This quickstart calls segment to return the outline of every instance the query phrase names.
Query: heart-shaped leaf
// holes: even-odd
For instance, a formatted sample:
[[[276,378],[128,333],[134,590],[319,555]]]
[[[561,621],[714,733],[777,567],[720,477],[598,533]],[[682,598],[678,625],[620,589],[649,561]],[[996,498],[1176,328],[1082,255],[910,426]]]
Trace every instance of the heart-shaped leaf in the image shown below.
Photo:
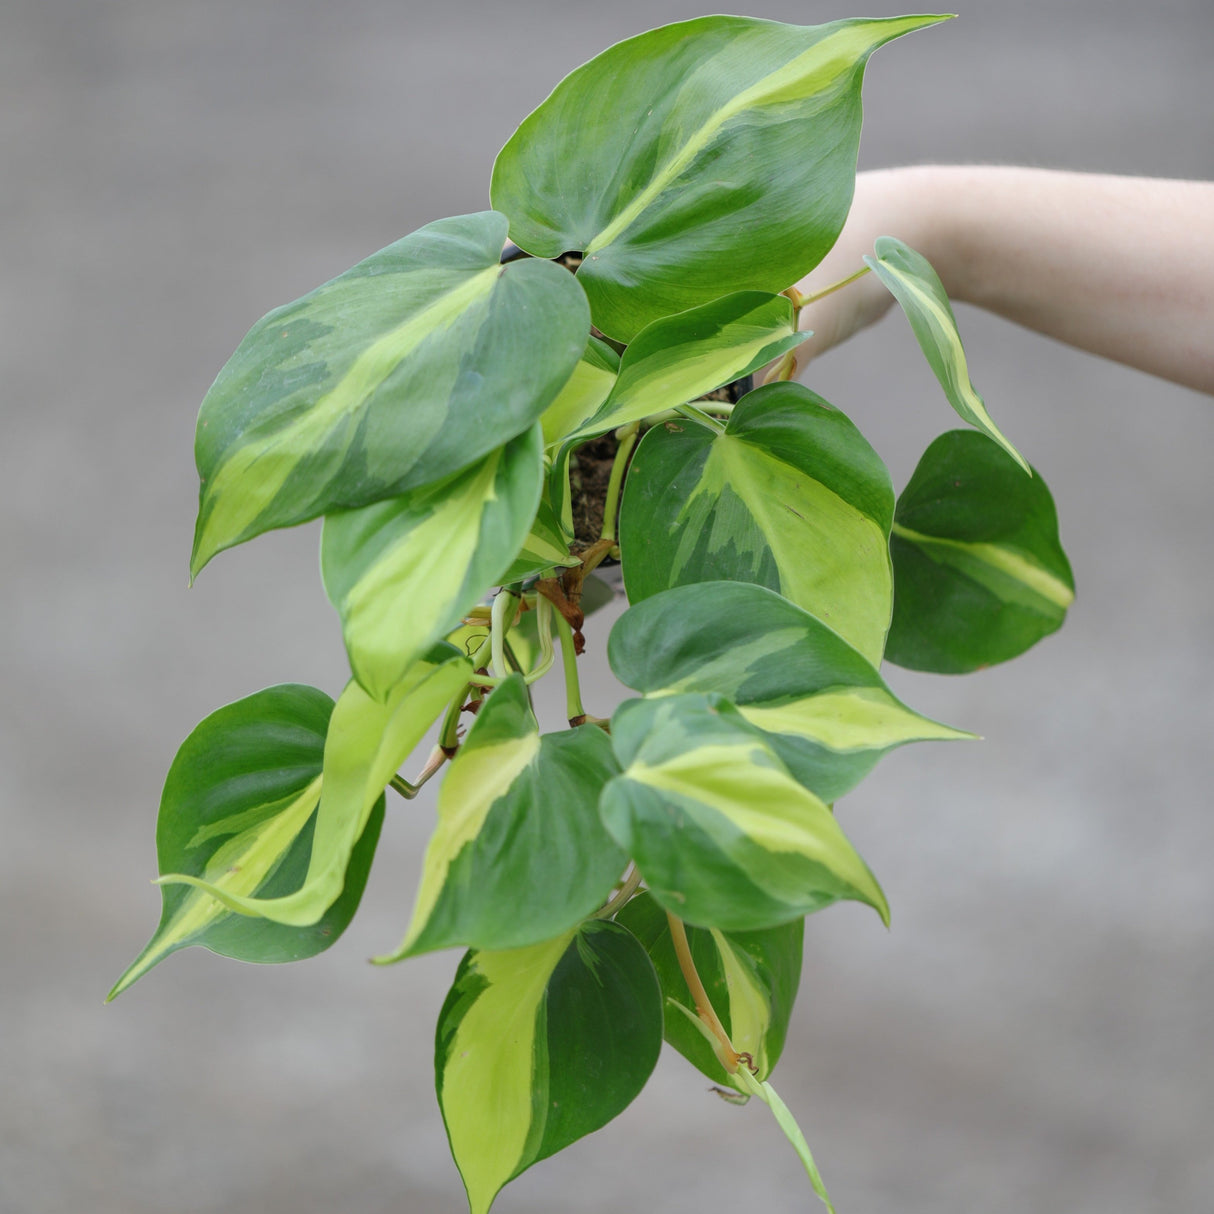
[[[592,921],[553,940],[520,950],[467,953],[438,1019],[435,1065],[437,1092],[452,1152],[466,1187],[471,1214],[485,1214],[506,1182],[617,1116],[642,1089],[656,1063],[662,1040],[662,996],[646,951],[629,932],[613,923]]]
[[[487,212],[435,221],[388,247],[302,298],[272,312],[255,325],[221,372],[202,403],[194,449],[202,488],[191,568],[194,575],[218,552],[273,528],[295,525],[335,509],[360,507],[448,477],[530,428],[565,385],[586,345],[589,315],[585,297],[571,274],[558,265],[534,259],[498,264],[506,229],[505,216]]]
[[[1025,477],[1017,464],[996,444],[975,431],[951,431],[931,443],[898,501],[891,545],[895,572],[895,601],[886,657],[900,666],[943,673],[963,673],[1013,658],[1061,626],[1074,595],[1073,576],[1059,539],[1057,516],[1050,492],[1039,476]]]
[[[182,745],[166,778],[157,829],[158,866],[161,874],[188,873],[230,894],[271,898],[293,893],[304,882],[315,846],[316,810],[321,794],[323,753],[334,701],[318,689],[300,685],[271,687],[216,711],[197,726]],[[282,962],[313,956],[333,944],[351,920],[364,888],[383,818],[383,795],[374,801],[346,861],[340,896],[310,925],[286,925],[238,914],[205,890],[181,884],[162,885],[163,908],[159,925],[149,944],[118,981],[107,998],[114,998],[170,953],[193,944],[248,962]]]
[[[339,612],[352,672],[369,694],[383,701],[420,656],[458,624],[463,615],[501,581],[524,543],[536,514],[543,480],[541,440],[538,424],[451,478],[357,510],[335,512],[325,519],[320,562],[326,590]]]
[[[942,20],[938,15],[840,21],[820,26],[796,26],[738,17],[711,16],[654,29],[610,48],[566,77],[505,145],[494,167],[490,197],[495,208],[511,216],[511,238],[530,253],[549,258],[570,250],[585,252],[578,274],[591,301],[595,325],[610,337],[629,342],[647,323],[738,290],[781,291],[816,265],[836,240],[851,202],[861,121],[860,89],[865,65],[872,51],[897,36]]]
[[[385,963],[456,944],[485,949],[510,949],[542,942],[574,926],[603,903],[628,860],[604,830],[596,808],[603,785],[618,772],[609,739],[593,724],[540,736],[523,680],[517,673],[498,686],[483,704],[439,791],[437,827],[428,847],[411,925],[403,943],[393,954],[376,959]]]
[[[324,745],[323,780],[309,860],[303,880],[291,892],[235,889],[226,880],[176,871],[159,879],[161,884],[185,884],[198,888],[236,912],[296,927],[316,923],[342,894],[352,851],[391,778],[472,671],[470,661],[447,645],[438,645],[412,668],[384,704],[369,697],[359,684],[351,680],[334,708]]]
[[[652,427],[638,446],[625,484],[619,524],[624,579],[630,601],[634,603],[674,586],[725,579],[767,586],[820,618],[874,664],[880,661],[892,603],[892,574],[887,543],[895,498],[888,474],[879,457],[847,417],[801,385],[777,382],[749,393],[737,404],[723,433],[691,421],[677,420]]]
[[[893,695],[870,662],[818,619],[770,590],[746,583],[708,582],[665,591],[629,608],[614,625],[607,648],[613,672],[624,684],[650,697],[694,692],[719,694],[731,700],[745,720],[764,731],[769,742],[799,781],[829,803],[853,788],[889,749],[910,742],[974,737],[916,714]]]
[[[698,926],[744,931],[775,927],[845,898],[869,903],[887,920],[889,910],[879,886],[844,834],[827,805],[796,781],[760,732],[749,726],[727,702],[700,695],[677,695],[654,700],[627,700],[612,717],[612,740],[623,772],[604,788],[600,809],[608,831],[636,863],[656,901],[685,921]]]

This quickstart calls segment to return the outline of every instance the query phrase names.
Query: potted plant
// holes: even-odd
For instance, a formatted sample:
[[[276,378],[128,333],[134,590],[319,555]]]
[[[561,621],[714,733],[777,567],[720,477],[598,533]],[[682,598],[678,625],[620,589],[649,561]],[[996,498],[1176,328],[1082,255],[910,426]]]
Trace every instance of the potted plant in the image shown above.
[[[880,662],[959,673],[1013,657],[1061,625],[1074,590],[1049,491],[995,425],[971,382],[950,306],[929,264],[891,235],[852,274],[875,273],[902,306],[949,403],[968,426],[933,441],[900,497],[877,453],[842,412],[790,378],[804,299],[791,285],[821,260],[841,230],[853,191],[863,69],[875,48],[943,18],[916,16],[806,26],[715,16],[663,27],[615,45],[568,76],[507,142],[493,170],[490,211],[434,221],[257,323],[220,373],[200,409],[195,453],[201,484],[191,575],[229,546],[322,516],[321,575],[341,622],[353,677],[337,699],[303,685],[272,686],[216,711],[185,740],[167,776],[156,835],[164,911],[151,941],[111,991],[111,999],[171,953],[192,944],[257,963],[301,959],[330,947],[352,919],[368,877],[390,788],[406,798],[444,772],[411,923],[382,964],[450,946],[466,950],[436,1027],[437,1096],[473,1214],[483,1214],[509,1179],[616,1116],[646,1084],[664,1037],[733,1100],[768,1103],[829,1206],[807,1145],[771,1083],[799,982],[803,917],[842,899],[860,900],[888,920],[887,900],[832,809],[892,747],[972,736],[902,705],[880,676]],[[629,605],[607,640],[613,671],[636,693],[605,718],[587,710],[577,672],[602,562],[619,561]],[[540,732],[529,688],[547,674],[565,680],[568,729]],[[411,780],[399,772],[433,726],[437,742]]]

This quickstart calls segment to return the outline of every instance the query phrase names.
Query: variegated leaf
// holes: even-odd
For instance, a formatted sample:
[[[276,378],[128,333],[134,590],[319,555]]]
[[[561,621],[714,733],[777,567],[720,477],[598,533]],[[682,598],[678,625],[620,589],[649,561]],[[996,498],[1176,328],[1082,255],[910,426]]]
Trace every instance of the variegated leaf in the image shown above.
[[[544,439],[546,446],[558,444],[579,428],[584,421],[599,409],[614,386],[620,363],[620,357],[611,346],[592,336],[570,379],[541,417]]]
[[[161,873],[189,873],[230,894],[271,898],[292,893],[303,884],[315,846],[316,809],[321,796],[322,759],[333,703],[322,691],[301,685],[283,685],[267,689],[214,712],[195,729],[181,746],[166,778],[157,829],[158,866]],[[111,1000],[165,957],[185,946],[199,944],[217,953],[250,962],[282,962],[313,956],[332,945],[350,921],[362,896],[383,818],[383,796],[377,797],[347,858],[341,894],[312,925],[286,925],[239,915],[205,890],[179,884],[162,886],[163,908],[159,926],[149,943],[107,996]]]
[[[393,244],[302,298],[265,316],[247,335],[206,396],[199,416],[195,452],[202,487],[191,568],[195,575],[216,553],[273,528],[294,525],[335,509],[359,507],[446,478],[530,428],[565,385],[585,347],[590,318],[583,292],[564,268],[535,258],[499,265],[507,219],[491,211],[436,221]]]
[[[994,424],[981,397],[970,381],[967,361],[950,303],[938,276],[926,258],[896,238],[885,236],[877,239],[875,247],[876,257],[865,256],[864,260],[890,291],[905,313],[921,349],[949,402],[960,417],[995,441],[1031,476],[1029,465]]]
[[[827,805],[797,782],[766,740],[723,699],[690,694],[625,702],[612,717],[612,740],[623,772],[605,787],[599,809],[610,833],[635,862],[656,901],[692,925],[742,931],[775,927],[842,899],[862,900],[888,919],[888,906],[876,881],[845,836]]]
[[[584,421],[574,437],[580,441],[685,403],[755,371],[812,336],[798,330],[791,300],[782,295],[748,291],[734,293],[696,308],[651,322],[628,346],[621,359],[615,384],[599,409]]]
[[[578,274],[590,298],[595,324],[610,337],[629,342],[647,323],[741,289],[781,291],[816,265],[836,240],[851,202],[861,119],[860,89],[865,65],[873,49],[904,33],[941,21],[938,15],[842,21],[820,26],[795,26],[737,17],[713,16],[661,27],[612,47],[569,75],[521,126],[496,159],[491,190],[493,205],[511,217],[511,239],[533,254],[549,258],[571,249],[585,252]]]
[[[996,444],[975,431],[951,431],[937,438],[925,453],[898,502],[891,544],[895,571],[895,603],[886,657],[901,666],[944,673],[963,673],[1013,658],[1062,625],[1075,593],[1070,565],[1060,543],[1056,510],[1048,488],[1039,476],[1025,477],[1017,464]]]
[[[708,582],[666,591],[629,608],[614,625],[607,648],[613,672],[625,684],[651,698],[693,692],[720,694],[729,699],[749,723],[760,728],[796,778],[829,803],[853,788],[889,749],[914,741],[962,739],[974,736],[927,719],[903,705],[890,691],[872,664],[820,620],[766,588],[742,583]]]
[[[618,770],[608,737],[594,725],[540,736],[523,679],[515,673],[495,689],[484,702],[439,791],[437,827],[428,845],[411,925],[402,944],[393,954],[376,959],[385,963],[444,947],[463,944],[482,949],[509,949],[539,943],[573,927],[603,903],[628,860],[602,827],[596,808],[602,787]]]
[[[887,544],[895,496],[884,464],[853,424],[840,412],[799,384],[775,383],[747,394],[737,405],[723,433],[691,421],[671,421],[651,428],[638,446],[625,485],[619,523],[624,579],[630,601],[634,603],[674,586],[724,579],[765,585],[819,617],[875,665],[881,658],[892,605],[892,573]]]
[[[335,512],[325,519],[320,564],[327,593],[340,614],[351,670],[373,698],[384,700],[421,654],[456,626],[465,613],[503,579],[525,541],[536,514],[543,478],[539,424],[451,478],[357,510]]]
[[[641,1090],[657,1062],[662,1036],[662,1002],[657,980],[645,951],[629,932],[613,923],[591,921],[548,942],[504,952],[469,951],[461,963],[438,1021],[435,1065],[437,1093],[453,1155],[467,1190],[471,1214],[487,1214],[498,1192],[511,1178],[615,1118]]]
[[[291,892],[235,889],[221,879],[178,872],[160,877],[160,884],[186,884],[202,890],[236,912],[298,927],[317,922],[342,894],[350,856],[387,784],[470,674],[472,665],[449,645],[439,645],[413,667],[384,704],[372,699],[354,680],[348,685],[333,710],[324,746],[323,779],[308,865],[302,880]]]
[[[687,927],[687,937],[696,970],[735,1050],[752,1060],[758,1080],[766,1079],[779,1061],[801,975],[804,920],[800,918],[765,931],[735,932]],[[666,911],[648,894],[643,893],[629,902],[615,917],[643,943],[654,965],[665,999],[664,1030],[666,1040],[711,1080],[744,1090],[726,1073],[710,1044],[680,1009],[695,1007],[675,952]]]

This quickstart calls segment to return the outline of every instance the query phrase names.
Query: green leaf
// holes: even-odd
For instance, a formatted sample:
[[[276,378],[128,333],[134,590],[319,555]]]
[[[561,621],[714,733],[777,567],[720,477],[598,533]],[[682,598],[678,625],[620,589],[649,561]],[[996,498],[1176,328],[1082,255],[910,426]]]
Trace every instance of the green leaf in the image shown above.
[[[410,929],[395,953],[375,960],[385,963],[456,944],[485,949],[512,949],[546,941],[575,925],[603,904],[627,861],[600,823],[596,806],[603,785],[618,772],[609,738],[593,724],[540,736],[523,679],[517,673],[498,686],[484,702],[441,787],[438,800],[438,823],[427,850]]]
[[[568,453],[558,453],[559,467],[549,463],[545,468],[543,492],[529,531],[513,563],[500,579],[501,584],[509,584],[536,575],[549,569],[578,565],[581,559],[570,554],[570,543],[573,538],[568,480]],[[569,512],[569,526],[564,516]]]
[[[633,604],[674,586],[724,579],[765,585],[819,617],[874,664],[880,661],[892,603],[892,573],[887,543],[895,499],[887,470],[869,444],[847,417],[801,385],[777,382],[747,394],[736,407],[723,434],[689,420],[655,425],[638,445],[625,485],[619,523],[625,587]]]
[[[503,1185],[533,1165],[615,1118],[642,1089],[659,1057],[662,1031],[661,995],[652,967],[641,945],[623,927],[593,920],[549,942],[504,952],[469,952],[462,961],[439,1018],[436,1042],[436,1087],[452,1151],[467,1191],[471,1214],[486,1214]]]
[[[796,781],[760,732],[752,728],[722,699],[690,694],[625,702],[612,717],[612,741],[624,772],[605,787],[599,807],[608,831],[635,862],[656,901],[692,925],[748,932],[778,926],[844,898],[866,902],[889,920],[884,894],[825,804]]]
[[[452,477],[361,509],[333,513],[325,519],[320,561],[326,592],[339,612],[352,672],[372,697],[383,701],[420,656],[455,626],[472,606],[503,578],[527,536],[539,502],[543,478],[540,426],[531,429]]]
[[[886,657],[900,666],[943,673],[963,673],[1013,658],[1061,626],[1075,593],[1071,569],[1059,539],[1056,510],[1048,488],[1038,475],[1027,479],[1016,463],[990,440],[973,431],[951,431],[937,438],[925,453],[898,502],[891,546],[895,571],[895,604]]]
[[[614,385],[620,362],[620,356],[604,342],[592,336],[581,359],[576,366],[570,379],[541,417],[545,445],[555,445],[579,428],[582,423],[599,409]]]
[[[203,878],[229,893],[273,897],[291,893],[303,883],[313,850],[324,748],[333,702],[324,692],[300,684],[271,687],[218,710],[199,724],[182,745],[166,778],[157,828],[158,869],[162,874],[180,872]],[[205,891],[185,885],[162,886],[162,918],[150,942],[107,996],[114,998],[170,953],[189,945],[201,945],[217,953],[250,962],[282,962],[313,956],[333,944],[352,918],[363,892],[382,822],[384,808],[382,795],[373,805],[346,863],[342,893],[313,925],[290,926],[238,915]]]
[[[579,441],[688,402],[754,371],[810,338],[809,332],[798,332],[792,302],[784,296],[747,290],[648,324],[627,347],[620,361],[617,380],[601,407],[584,421],[575,435]]]
[[[254,326],[220,374],[201,405],[195,451],[202,486],[191,569],[194,575],[218,552],[273,528],[297,524],[335,509],[359,507],[446,478],[530,428],[566,384],[585,346],[590,317],[584,295],[567,270],[534,258],[498,265],[507,219],[491,211],[436,221],[398,241],[292,304],[273,311]]]
[[[759,1079],[766,1079],[780,1058],[800,979],[804,920],[798,919],[764,931],[732,932],[687,927],[688,941],[698,974],[735,1050],[751,1057]],[[646,893],[631,900],[617,915],[615,921],[628,928],[644,945],[656,970],[665,1000],[664,1038],[705,1075],[717,1083],[743,1088],[723,1068],[707,1040],[670,1001],[689,1008],[694,1002],[676,957],[666,912]]]
[[[888,750],[912,741],[957,739],[974,737],[916,714],[893,695],[870,662],[814,616],[766,588],[743,583],[709,582],[667,590],[629,608],[614,625],[607,647],[612,670],[624,684],[650,697],[696,692],[721,694],[740,710],[740,716],[766,733],[768,742],[799,780],[828,803],[852,789]]]
[[[885,236],[877,239],[875,249],[877,256],[863,258],[893,295],[905,313],[921,349],[949,402],[960,417],[995,441],[1031,476],[1031,468],[990,419],[983,400],[970,381],[966,357],[949,300],[937,275],[927,259],[896,238]]]
[[[348,685],[333,710],[324,747],[323,781],[309,861],[304,879],[291,892],[233,889],[226,881],[179,872],[160,877],[161,884],[185,883],[205,891],[236,912],[298,927],[317,922],[342,894],[350,856],[387,784],[449,701],[466,681],[472,665],[448,645],[440,645],[416,664],[384,704],[372,699],[354,680]]]
[[[791,1112],[770,1083],[763,1081],[740,1069],[738,1076],[739,1086],[750,1094],[756,1096],[770,1108],[781,1130],[795,1150],[805,1169],[815,1192],[831,1214],[835,1214],[835,1210],[805,1137]]]
[[[712,16],[660,27],[612,47],[566,77],[506,144],[493,168],[492,205],[510,216],[512,240],[533,254],[550,258],[568,250],[586,253],[577,275],[590,298],[595,325],[609,336],[627,342],[647,323],[738,290],[781,291],[817,264],[836,240],[851,202],[861,120],[860,87],[870,52],[901,34],[941,21],[937,15],[846,21],[820,26],[795,26],[737,17]]]

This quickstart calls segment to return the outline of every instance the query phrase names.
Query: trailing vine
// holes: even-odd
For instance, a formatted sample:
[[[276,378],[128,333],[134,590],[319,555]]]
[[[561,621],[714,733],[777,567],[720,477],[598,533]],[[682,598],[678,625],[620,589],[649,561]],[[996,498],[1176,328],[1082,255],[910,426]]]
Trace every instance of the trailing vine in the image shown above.
[[[293,683],[259,691],[213,712],[185,741],[168,771],[156,834],[163,913],[150,942],[113,988],[112,999],[171,953],[192,944],[255,963],[303,959],[333,945],[355,913],[371,867],[390,789],[408,799],[441,775],[436,828],[425,853],[412,919],[380,965],[455,946],[465,950],[437,1025],[437,1097],[473,1214],[484,1214],[508,1180],[621,1113],[646,1083],[664,1038],[734,1102],[756,1097],[772,1109],[823,1202],[831,1203],[803,1135],[771,1085],[798,988],[805,917],[843,899],[863,902],[888,923],[887,899],[833,809],[887,751],[910,742],[970,738],[901,704],[881,678],[881,662],[956,674],[1012,658],[1061,625],[1074,592],[1049,491],[995,424],[972,384],[949,302],[927,260],[890,235],[833,292],[871,272],[899,302],[948,402],[966,425],[933,441],[899,497],[880,458],[844,413],[793,379],[804,298],[794,286],[833,246],[851,203],[866,60],[884,43],[943,18],[914,16],[803,27],[715,16],[655,29],[610,48],[565,78],[503,148],[492,171],[491,210],[431,222],[255,324],[202,401],[195,451],[201,486],[191,575],[228,547],[323,516],[322,583],[339,616],[353,677],[338,697]],[[612,712],[580,686],[588,618],[606,596],[594,570],[619,562],[628,603],[606,642],[612,671],[634,693]],[[544,677],[563,679],[569,729],[539,731],[530,687]],[[433,729],[428,758],[400,773]]]

